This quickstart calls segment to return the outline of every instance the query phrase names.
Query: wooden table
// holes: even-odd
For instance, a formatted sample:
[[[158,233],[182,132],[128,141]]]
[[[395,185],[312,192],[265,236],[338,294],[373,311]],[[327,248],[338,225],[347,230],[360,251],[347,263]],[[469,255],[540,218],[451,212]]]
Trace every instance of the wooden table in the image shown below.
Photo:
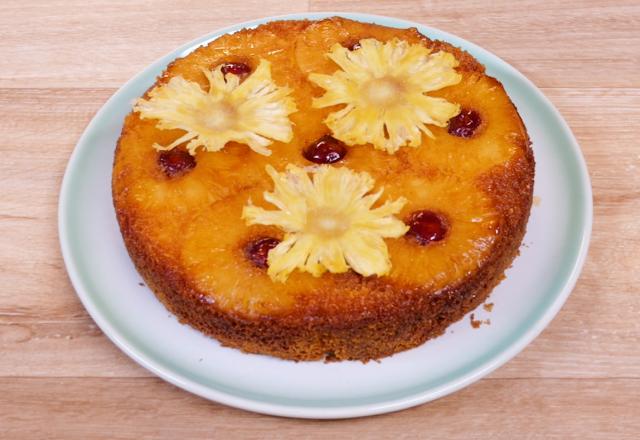
[[[316,0],[302,1],[267,0],[174,2],[170,1],[31,1],[3,0],[0,4],[0,167],[2,179],[0,210],[0,438],[266,438],[329,438],[341,435],[349,437],[462,439],[467,438],[577,438],[640,439],[640,37],[640,4],[637,0],[545,2],[480,1],[466,2]],[[67,160],[85,126],[110,95],[134,74],[173,48],[219,27],[267,15],[324,10],[362,11],[411,19],[458,34],[494,52],[527,75],[556,104],[576,134],[588,162],[594,188],[595,220],[591,249],[583,275],[568,302],[547,330],[519,356],[480,382],[440,400],[394,414],[344,421],[305,421],[261,416],[206,401],[160,380],[125,356],[97,329],[71,288],[59,251],[56,220],[58,192]]]

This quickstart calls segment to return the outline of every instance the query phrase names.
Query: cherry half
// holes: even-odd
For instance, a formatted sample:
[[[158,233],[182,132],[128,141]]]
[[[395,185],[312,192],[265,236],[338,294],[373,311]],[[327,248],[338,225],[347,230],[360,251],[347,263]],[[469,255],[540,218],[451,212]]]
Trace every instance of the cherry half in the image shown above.
[[[424,210],[412,213],[407,222],[409,229],[406,235],[414,238],[422,246],[445,239],[448,229],[447,221],[440,215],[432,211]]]
[[[179,176],[184,174],[196,166],[196,158],[183,149],[175,148],[174,149],[160,152],[158,156],[158,163],[160,167],[167,176],[171,178]]]
[[[331,164],[339,161],[345,157],[347,153],[347,148],[345,144],[329,135],[325,135],[308,146],[303,152],[303,156],[310,161],[317,164]]]
[[[245,256],[256,266],[263,269],[268,267],[268,255],[269,251],[277,246],[280,242],[280,240],[269,237],[263,237],[250,242],[245,248]]]
[[[452,135],[464,138],[468,138],[472,137],[476,129],[481,125],[482,120],[477,111],[463,108],[459,114],[449,120],[448,129],[448,133]]]
[[[344,43],[343,42],[343,46],[349,50],[349,51],[353,51],[361,48],[361,45],[359,41],[357,40],[351,40]]]
[[[229,73],[239,76],[241,80],[245,78],[251,73],[251,68],[247,64],[238,62],[230,62],[222,64],[221,72],[225,75]]]

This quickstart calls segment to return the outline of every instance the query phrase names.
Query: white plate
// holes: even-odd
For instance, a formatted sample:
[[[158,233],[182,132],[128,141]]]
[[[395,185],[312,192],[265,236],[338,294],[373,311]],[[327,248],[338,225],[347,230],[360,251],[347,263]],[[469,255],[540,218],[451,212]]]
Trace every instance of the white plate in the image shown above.
[[[59,231],[63,255],[71,280],[83,304],[106,335],[134,360],[169,382],[204,397],[239,408],[276,415],[316,418],[345,418],[395,411],[441,397],[472,383],[512,358],[539,334],[559,310],[575,284],[587,252],[592,220],[591,188],[586,167],[577,142],[559,113],[535,86],[511,66],[485,50],[453,35],[416,23],[365,14],[314,13],[262,19],[226,28],[191,42],[159,60],[123,86],[96,115],[77,144],[68,165],[60,194]],[[258,355],[248,355],[222,346],[189,327],[179,324],[144,286],[127,254],[115,218],[110,188],[113,153],[126,114],[131,110],[131,101],[142,94],[170,61],[223,34],[277,19],[316,19],[334,15],[396,27],[415,27],[428,37],[445,40],[468,51],[487,67],[487,72],[501,81],[518,108],[531,137],[537,163],[534,193],[542,202],[533,209],[521,254],[490,298],[496,306],[490,315],[480,308],[475,313],[481,318],[490,317],[492,323],[473,330],[467,317],[450,327],[446,334],[415,349],[386,358],[380,362],[356,363],[291,362]]]

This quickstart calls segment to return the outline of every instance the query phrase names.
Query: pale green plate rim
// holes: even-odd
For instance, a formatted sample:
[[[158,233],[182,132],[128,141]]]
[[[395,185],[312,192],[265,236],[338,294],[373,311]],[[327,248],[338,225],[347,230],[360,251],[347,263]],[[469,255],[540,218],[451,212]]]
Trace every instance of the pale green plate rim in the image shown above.
[[[406,408],[444,396],[470,384],[491,372],[516,355],[544,329],[557,313],[573,289],[586,258],[591,231],[593,212],[591,186],[586,165],[577,142],[563,118],[546,97],[523,75],[501,59],[474,44],[442,31],[413,22],[387,17],[356,13],[306,13],[264,18],[227,27],[186,44],[157,61],[133,78],[111,97],[86,128],[70,158],[62,184],[59,201],[59,233],[63,257],[71,280],[80,299],[97,324],[112,341],[139,364],[173,384],[203,397],[236,407],[267,414],[308,418],[345,418],[384,413]],[[172,60],[223,34],[275,20],[319,19],[332,16],[338,16],[395,27],[415,27],[426,36],[447,41],[468,51],[490,70],[502,72],[498,77],[506,87],[524,87],[547,120],[549,129],[554,130],[558,145],[563,146],[562,157],[570,176],[572,199],[572,237],[568,236],[564,263],[556,275],[553,291],[546,294],[546,301],[532,314],[533,318],[520,326],[520,331],[498,349],[487,354],[472,367],[451,372],[448,378],[437,386],[429,385],[374,398],[349,400],[348,396],[327,401],[281,399],[254,394],[213,382],[203,383],[190,376],[169,360],[156,358],[136,341],[136,335],[124,334],[100,308],[99,286],[92,285],[88,273],[92,270],[86,261],[79,261],[77,249],[82,245],[74,235],[74,225],[82,208],[71,203],[81,184],[79,172],[91,151],[92,138],[99,135],[104,119],[117,108],[130,108],[123,90],[134,88],[144,90],[164,68]]]

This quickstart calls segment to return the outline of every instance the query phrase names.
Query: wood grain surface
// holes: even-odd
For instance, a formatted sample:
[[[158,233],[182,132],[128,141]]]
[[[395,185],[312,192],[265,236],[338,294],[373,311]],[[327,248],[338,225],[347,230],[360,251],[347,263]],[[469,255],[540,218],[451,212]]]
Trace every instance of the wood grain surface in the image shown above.
[[[0,177],[0,438],[130,439],[163,438],[380,438],[495,439],[577,438],[640,439],[640,91],[640,5],[639,1],[423,1],[285,0],[203,1],[27,1],[3,0],[0,4]],[[440,400],[394,414],[343,421],[303,421],[259,415],[212,403],[169,385],[135,364],[106,339],[82,307],[68,280],[59,249],[56,218],[58,194],[65,166],[74,145],[95,113],[120,85],[160,56],[187,41],[224,26],[268,15],[326,10],[370,12],[418,21],[456,34],[486,48],[521,70],[553,101],[576,134],[588,163],[594,191],[595,217],[592,243],[585,269],[571,297],[552,324],[519,356],[480,382]]]

